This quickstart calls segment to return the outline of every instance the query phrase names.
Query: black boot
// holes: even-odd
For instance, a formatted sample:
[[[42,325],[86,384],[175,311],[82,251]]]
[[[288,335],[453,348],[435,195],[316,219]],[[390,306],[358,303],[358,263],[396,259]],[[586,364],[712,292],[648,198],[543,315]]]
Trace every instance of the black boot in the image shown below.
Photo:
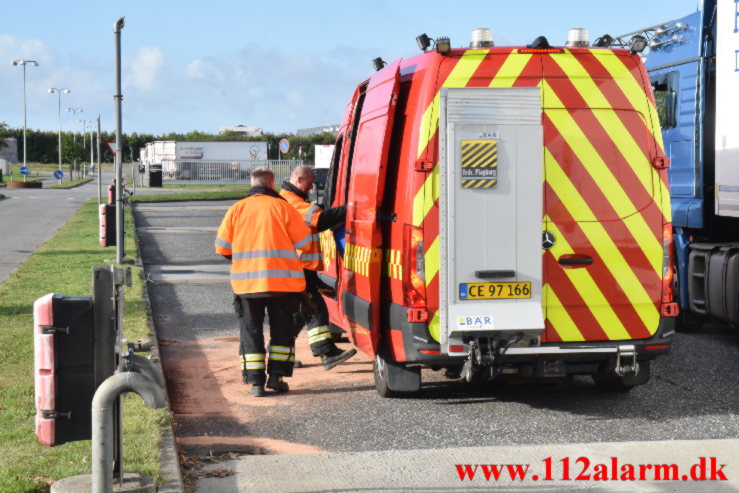
[[[325,370],[329,370],[333,368],[339,364],[353,357],[357,353],[356,349],[350,349],[343,351],[337,347],[334,346],[327,354],[321,355],[321,359]]]

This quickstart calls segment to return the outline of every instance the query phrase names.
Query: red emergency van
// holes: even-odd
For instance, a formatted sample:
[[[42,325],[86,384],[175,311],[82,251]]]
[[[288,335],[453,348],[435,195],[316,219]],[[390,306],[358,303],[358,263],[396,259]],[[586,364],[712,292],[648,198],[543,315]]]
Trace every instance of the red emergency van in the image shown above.
[[[673,298],[672,236],[667,167],[650,81],[639,55],[628,50],[582,46],[551,47],[543,37],[527,47],[495,47],[483,42],[472,48],[450,49],[447,39],[437,39],[436,48],[386,65],[355,89],[342,120],[326,187],[325,206],[347,205],[346,228],[321,233],[325,270],[319,275],[334,291],[325,295],[332,324],[344,329],[358,348],[375,359],[375,381],[382,396],[419,391],[422,366],[440,369],[469,380],[484,377],[562,377],[573,374],[592,375],[599,385],[627,389],[649,380],[651,359],[669,352],[677,310]]]

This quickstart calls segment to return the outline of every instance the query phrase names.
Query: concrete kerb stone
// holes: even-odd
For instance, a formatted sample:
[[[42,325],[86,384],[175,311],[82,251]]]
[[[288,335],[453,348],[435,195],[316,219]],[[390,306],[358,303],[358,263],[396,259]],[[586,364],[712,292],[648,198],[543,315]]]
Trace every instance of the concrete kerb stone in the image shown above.
[[[168,493],[180,493],[184,491],[184,487],[177,448],[175,444],[172,421],[163,429],[160,446],[160,471],[159,475],[165,482],[158,487],[157,492]],[[153,342],[151,349],[152,359],[164,375],[159,352],[159,344],[154,321],[152,315],[148,281],[145,280],[143,296],[147,312],[147,323],[151,331]],[[141,268],[141,272],[145,273],[143,263],[139,253],[139,239],[137,233],[133,235],[135,240],[137,253],[136,266]],[[168,389],[166,387],[166,377],[165,380],[165,396],[167,412],[172,415]],[[134,230],[136,228],[134,217]]]

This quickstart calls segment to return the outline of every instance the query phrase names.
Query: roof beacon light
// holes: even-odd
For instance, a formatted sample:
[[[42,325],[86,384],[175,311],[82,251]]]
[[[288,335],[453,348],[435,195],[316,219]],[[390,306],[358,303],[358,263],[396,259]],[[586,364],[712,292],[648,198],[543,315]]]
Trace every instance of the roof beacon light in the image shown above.
[[[387,63],[380,57],[378,57],[372,60],[372,61],[375,71],[378,71],[382,69]]]
[[[491,29],[487,28],[479,28],[472,31],[471,36],[470,48],[482,48],[493,47],[494,45],[493,37]]]
[[[440,37],[435,39],[435,47],[437,52],[443,55],[447,54],[451,49],[451,45],[449,37]]]
[[[564,46],[571,47],[589,47],[589,39],[588,30],[585,28],[571,28],[568,33],[568,38]]]

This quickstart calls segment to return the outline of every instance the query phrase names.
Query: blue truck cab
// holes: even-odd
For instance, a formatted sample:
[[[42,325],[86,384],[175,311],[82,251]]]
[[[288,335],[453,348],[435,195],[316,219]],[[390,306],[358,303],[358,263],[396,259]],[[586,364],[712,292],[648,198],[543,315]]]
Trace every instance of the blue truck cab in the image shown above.
[[[666,155],[670,158],[669,181],[677,272],[678,298],[681,312],[705,316],[739,328],[739,96],[735,95],[739,86],[739,0],[703,0],[698,10],[690,15],[642,30],[640,34],[650,41],[646,63],[658,109]]]

